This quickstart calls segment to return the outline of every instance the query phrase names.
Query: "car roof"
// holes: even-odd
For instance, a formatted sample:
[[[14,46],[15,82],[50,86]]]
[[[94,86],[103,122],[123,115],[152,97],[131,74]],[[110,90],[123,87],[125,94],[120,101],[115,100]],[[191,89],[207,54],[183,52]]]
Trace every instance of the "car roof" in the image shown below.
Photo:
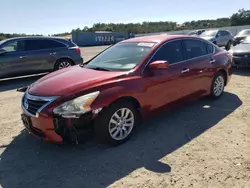
[[[242,29],[242,31],[245,30],[250,30],[249,28],[245,29]]]
[[[159,43],[174,39],[191,38],[196,38],[200,39],[200,37],[191,36],[185,35],[172,35],[163,34],[159,35],[154,35],[138,37],[133,38],[122,41],[120,42],[150,42]]]
[[[22,37],[15,37],[7,39],[6,40],[6,41],[10,40],[23,39],[62,39],[66,40],[66,38],[60,37],[56,37],[52,36],[54,37],[40,36],[24,36]]]

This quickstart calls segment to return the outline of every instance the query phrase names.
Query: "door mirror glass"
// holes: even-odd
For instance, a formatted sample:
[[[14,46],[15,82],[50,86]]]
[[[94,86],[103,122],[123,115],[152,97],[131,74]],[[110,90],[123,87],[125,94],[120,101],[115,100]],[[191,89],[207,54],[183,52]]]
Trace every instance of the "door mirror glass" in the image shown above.
[[[7,53],[7,51],[3,49],[0,49],[0,55]]]
[[[169,67],[169,63],[166,61],[155,61],[153,62],[149,65],[150,70],[151,69],[152,70],[167,69]]]

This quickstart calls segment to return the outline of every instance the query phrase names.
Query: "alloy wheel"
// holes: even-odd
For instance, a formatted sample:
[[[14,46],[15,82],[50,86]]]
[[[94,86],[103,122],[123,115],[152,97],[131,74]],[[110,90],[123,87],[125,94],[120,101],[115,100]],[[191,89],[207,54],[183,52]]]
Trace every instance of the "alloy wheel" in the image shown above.
[[[122,140],[126,138],[131,132],[134,126],[134,121],[135,121],[133,112],[129,109],[127,108],[122,108],[118,110],[112,115],[112,116],[109,122],[109,133],[111,137],[115,140]]]
[[[58,67],[60,69],[68,67],[72,66],[71,65],[69,62],[65,61],[64,61],[60,63]]]
[[[213,90],[214,92],[215,97],[216,96],[220,96],[223,91],[225,82],[223,76],[218,76],[215,81],[214,84]]]

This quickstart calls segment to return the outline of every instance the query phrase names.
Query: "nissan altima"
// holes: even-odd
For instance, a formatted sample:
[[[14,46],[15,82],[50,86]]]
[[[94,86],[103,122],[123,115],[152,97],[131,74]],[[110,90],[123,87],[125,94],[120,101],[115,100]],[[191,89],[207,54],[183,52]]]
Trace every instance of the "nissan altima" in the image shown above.
[[[95,131],[96,136],[101,142],[116,145],[123,143],[131,136],[137,126],[140,124],[141,120],[147,117],[157,110],[167,108],[172,104],[181,100],[186,101],[200,98],[206,96],[216,99],[220,98],[223,94],[224,88],[229,82],[232,72],[232,55],[226,51],[221,49],[212,43],[198,37],[175,35],[159,35],[151,36],[139,37],[122,41],[108,48],[90,60],[84,65],[78,65],[56,71],[45,76],[26,88],[21,104],[22,108],[22,119],[27,130],[46,141],[50,141],[60,143],[69,142],[77,143],[79,138],[80,132],[86,129],[91,129]]]

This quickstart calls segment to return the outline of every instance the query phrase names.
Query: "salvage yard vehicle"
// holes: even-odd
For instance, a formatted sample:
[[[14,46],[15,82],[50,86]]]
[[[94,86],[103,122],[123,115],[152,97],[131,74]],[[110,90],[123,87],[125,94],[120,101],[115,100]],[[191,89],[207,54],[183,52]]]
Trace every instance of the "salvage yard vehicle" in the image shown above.
[[[180,101],[187,101],[197,99],[204,96],[209,96],[215,99],[219,98],[223,94],[224,88],[228,83],[231,77],[232,71],[232,57],[228,52],[201,38],[182,35],[157,35],[134,38],[122,41],[108,48],[84,64],[67,68],[48,74],[31,85],[27,87],[21,102],[22,110],[22,119],[25,126],[30,132],[46,141],[61,143],[78,143],[78,136],[81,131],[85,129],[93,129],[99,141],[113,145],[117,145],[126,141],[131,135],[142,120],[160,109],[164,109]]]
[[[70,40],[64,38],[54,37],[18,37],[4,40],[0,42],[0,78],[6,78],[14,76],[20,76],[29,74],[38,73],[48,72],[74,65],[79,64],[83,62],[83,58],[81,57],[80,48]]]
[[[205,29],[202,29],[198,30],[192,31],[187,34],[190,36],[198,36],[202,34],[204,31],[205,33]]]
[[[229,51],[233,56],[233,66],[236,67],[250,67],[250,36],[243,39],[243,41],[241,43],[236,46],[232,47]]]
[[[243,41],[246,37],[250,36],[250,29],[246,29],[241,31],[235,36],[234,35],[233,42],[233,46],[234,46],[241,43],[241,41]]]
[[[232,44],[233,40],[233,36],[229,31],[225,30],[208,30],[204,32],[200,35],[200,37],[213,43],[220,47],[225,47],[226,50],[229,50]]]

